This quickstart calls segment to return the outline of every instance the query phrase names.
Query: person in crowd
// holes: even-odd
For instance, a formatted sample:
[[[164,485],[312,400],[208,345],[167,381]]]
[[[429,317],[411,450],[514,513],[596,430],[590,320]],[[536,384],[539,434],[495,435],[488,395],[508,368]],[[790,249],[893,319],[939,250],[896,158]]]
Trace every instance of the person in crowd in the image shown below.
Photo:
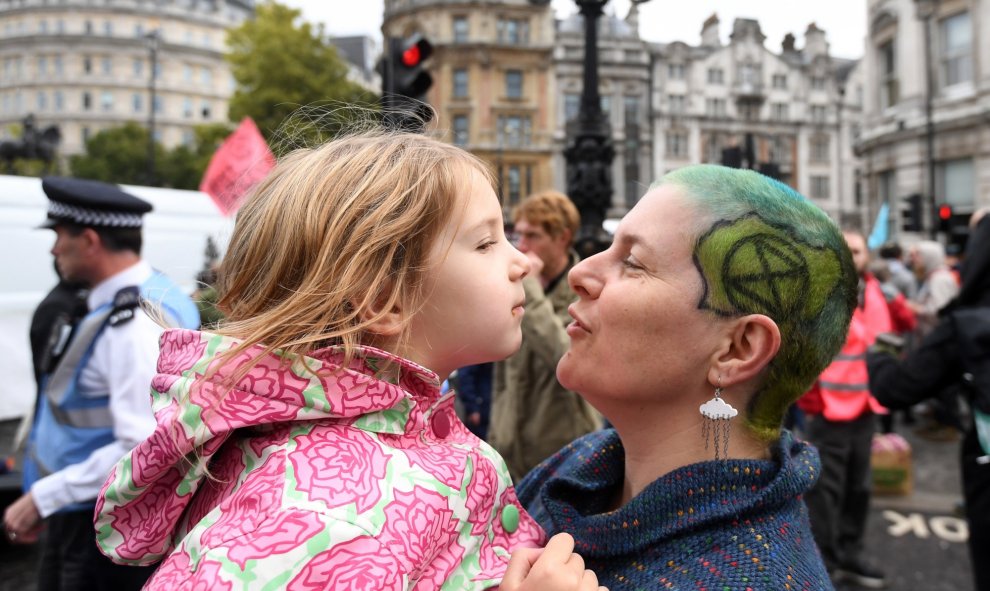
[[[912,268],[919,281],[919,290],[910,304],[918,319],[916,338],[920,339],[933,329],[938,320],[938,312],[958,295],[959,283],[947,265],[944,245],[935,241],[927,240],[917,243],[910,251]]]
[[[821,475],[817,485],[806,494],[813,534],[834,581],[843,580],[871,588],[881,588],[887,584],[885,574],[864,556],[864,540],[871,495],[871,477],[870,464],[872,439],[878,428],[878,418],[889,413],[870,393],[866,371],[866,350],[875,342],[877,334],[909,330],[914,318],[902,295],[888,302],[879,282],[868,270],[870,257],[865,238],[859,231],[845,230],[843,235],[852,257],[858,280],[858,297],[844,345],[838,355],[822,373],[812,389],[800,400],[801,408],[810,416],[806,434],[809,441],[817,447],[821,458]]]
[[[497,586],[505,574],[511,549],[543,544],[543,532],[518,504],[505,464],[491,447],[470,433],[454,414],[453,394],[441,395],[441,384],[456,368],[503,359],[520,347],[529,259],[508,242],[492,174],[479,159],[458,148],[421,135],[366,129],[287,155],[253,191],[240,210],[219,274],[218,305],[226,318],[215,334],[177,329],[164,333],[158,371],[152,383],[157,425],[155,433],[116,465],[97,504],[95,525],[100,549],[121,564],[161,564],[145,588],[149,591],[197,587],[251,589],[273,588],[482,589]]]
[[[489,362],[460,368],[457,372],[457,386],[455,392],[463,407],[465,423],[469,430],[482,440],[486,440],[490,419],[493,363]]]
[[[961,269],[962,286],[958,295],[942,315],[932,331],[901,359],[879,344],[867,356],[871,392],[885,405],[891,408],[906,408],[956,385],[964,392],[972,409],[972,419],[966,428],[961,447],[962,478],[966,517],[969,524],[969,546],[976,590],[990,589],[990,501],[990,217],[986,216],[987,210],[979,210],[973,217],[971,231]]]
[[[565,328],[569,320],[566,308],[577,298],[565,277],[579,259],[572,245],[581,222],[575,205],[563,194],[553,190],[531,195],[512,211],[517,248],[529,257],[534,271],[523,282],[526,292],[526,313],[522,322],[523,338],[521,350],[507,360],[495,364],[489,441],[505,459],[514,480],[518,480],[539,463],[571,441],[600,427],[600,418],[591,406],[575,393],[561,386],[555,374],[555,367],[567,348],[568,341]]]
[[[86,298],[88,314],[53,325],[47,349],[41,393],[27,447],[23,472],[25,494],[5,509],[4,522],[9,540],[19,543],[36,542],[43,529],[38,590],[109,589],[139,589],[151,571],[117,566],[97,552],[92,531],[93,508],[100,488],[116,461],[153,431],[154,423],[148,392],[159,350],[160,319],[177,326],[198,327],[198,313],[190,298],[166,276],[152,269],[141,257],[143,216],[152,209],[150,204],[110,184],[73,178],[45,177],[41,185],[49,200],[48,218],[42,227],[53,229],[57,237],[52,251],[62,280],[89,288]]]
[[[831,589],[830,581],[814,542],[803,497],[819,476],[817,451],[779,427],[788,406],[805,392],[841,348],[857,298],[857,275],[839,229],[821,210],[787,186],[755,172],[711,165],[684,167],[661,178],[622,220],[610,248],[575,265],[568,282],[580,299],[570,306],[569,347],[556,368],[560,383],[584,397],[614,426],[575,440],[529,473],[518,487],[519,498],[548,534],[571,533],[578,553],[601,584],[612,588],[743,589]]]
[[[890,283],[897,288],[900,293],[910,300],[915,297],[917,290],[917,280],[911,270],[907,268],[903,261],[904,255],[902,247],[897,242],[888,242],[879,249],[879,259],[886,263],[890,273]]]

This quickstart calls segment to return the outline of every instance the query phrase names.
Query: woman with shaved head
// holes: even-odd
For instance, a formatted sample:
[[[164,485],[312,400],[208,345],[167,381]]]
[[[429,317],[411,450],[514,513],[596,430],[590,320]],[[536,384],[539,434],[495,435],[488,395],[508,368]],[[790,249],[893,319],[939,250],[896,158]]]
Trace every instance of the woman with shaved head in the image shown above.
[[[815,546],[802,496],[818,479],[819,460],[816,450],[780,428],[787,407],[804,393],[842,346],[857,296],[857,276],[841,231],[821,210],[787,186],[757,173],[715,166],[693,166],[663,176],[622,221],[609,249],[576,265],[568,279],[580,299],[570,306],[570,348],[556,368],[560,384],[581,394],[615,426],[574,441],[528,475],[518,488],[522,502],[550,535],[568,531],[588,568],[609,588],[736,589],[832,589],[832,585]]]

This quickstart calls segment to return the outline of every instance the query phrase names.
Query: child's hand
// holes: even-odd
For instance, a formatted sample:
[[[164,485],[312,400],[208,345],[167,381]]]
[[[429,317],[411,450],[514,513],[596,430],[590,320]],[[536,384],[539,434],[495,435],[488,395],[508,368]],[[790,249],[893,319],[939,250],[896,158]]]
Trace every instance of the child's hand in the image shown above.
[[[600,587],[595,573],[585,569],[583,558],[574,552],[574,540],[569,534],[561,533],[552,537],[544,549],[521,549],[513,552],[506,572],[500,587],[500,591],[607,591],[606,587]]]

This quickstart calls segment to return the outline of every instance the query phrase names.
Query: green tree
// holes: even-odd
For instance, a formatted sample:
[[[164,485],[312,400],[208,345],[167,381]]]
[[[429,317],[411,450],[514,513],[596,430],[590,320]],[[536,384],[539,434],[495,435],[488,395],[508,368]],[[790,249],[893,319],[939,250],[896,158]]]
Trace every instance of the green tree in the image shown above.
[[[129,122],[121,126],[105,129],[94,135],[86,142],[86,153],[79,155],[75,155],[70,158],[70,168],[73,176],[109,182],[145,185],[149,184],[148,171],[148,130],[136,122]],[[154,146],[156,163],[162,162],[166,151],[156,142]]]
[[[301,19],[301,12],[272,0],[257,5],[255,18],[229,31],[227,39],[228,51],[227,55],[237,87],[229,105],[229,117],[236,122],[247,116],[253,119],[271,145],[275,133],[286,118],[300,107],[331,103],[371,103],[377,98],[347,79],[347,66],[327,38],[322,24],[315,26]]]
[[[197,189],[211,158],[225,138],[232,133],[233,129],[229,124],[202,124],[194,127],[194,141],[191,146],[181,145],[168,152],[165,156],[159,168],[158,175],[163,185],[180,189]]]

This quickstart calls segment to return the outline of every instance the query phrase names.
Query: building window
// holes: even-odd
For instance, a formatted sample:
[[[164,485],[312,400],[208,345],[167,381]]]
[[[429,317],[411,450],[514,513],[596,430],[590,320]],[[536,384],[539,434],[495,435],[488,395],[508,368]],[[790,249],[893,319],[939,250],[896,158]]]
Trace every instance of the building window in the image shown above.
[[[134,77],[143,77],[144,58],[134,58],[132,61],[132,71]]]
[[[91,136],[91,132],[89,127],[82,127],[81,132],[81,138],[84,145],[87,144]]]
[[[208,87],[212,86],[212,71],[206,67],[202,67],[200,71],[200,81],[202,85]]]
[[[101,59],[102,73],[105,75],[112,75],[112,68],[113,62],[111,57],[104,57]]]
[[[509,116],[498,116],[497,142],[499,146],[505,147],[516,148],[530,145],[531,123],[530,117],[513,115]]]
[[[92,59],[87,56],[83,58],[83,70],[85,74],[92,74]]]
[[[183,117],[188,118],[192,118],[194,114],[193,111],[193,100],[189,97],[185,97],[183,100]]]
[[[469,120],[467,115],[462,114],[453,116],[453,144],[461,146],[466,146],[469,142]]]
[[[611,96],[607,95],[601,95],[600,98],[600,107],[604,115],[611,115]]]
[[[811,185],[811,197],[818,199],[827,199],[830,193],[829,188],[829,176],[814,175],[810,177]]]
[[[47,76],[48,72],[48,68],[47,66],[48,62],[46,56],[39,56],[37,59],[37,73],[39,77]]]
[[[972,80],[972,27],[969,12],[963,12],[941,20],[939,24],[940,77],[943,88]]]
[[[522,19],[514,19],[500,18],[497,22],[497,38],[499,43],[511,45],[527,45],[529,42],[529,24],[528,20]]]
[[[576,119],[579,113],[580,107],[580,95],[573,93],[566,93],[564,96],[564,113],[565,121],[570,121]]]
[[[785,165],[789,166],[793,160],[793,153],[792,149],[793,143],[791,137],[783,134],[773,137],[770,157],[771,161],[781,165]]]
[[[634,126],[639,124],[640,120],[640,98],[637,96],[624,96],[623,100],[624,122],[626,126]]]
[[[824,90],[826,86],[826,78],[819,76],[813,76],[810,81],[812,90]]]
[[[772,84],[773,88],[778,89],[787,89],[787,76],[783,74],[774,74],[772,77]]]
[[[668,64],[668,78],[672,80],[680,80],[684,79],[685,75],[685,66],[682,64]]]
[[[810,117],[812,122],[817,123],[824,123],[826,119],[826,107],[821,105],[812,105],[810,108]]]
[[[686,97],[683,95],[668,95],[668,109],[671,114],[683,114],[686,110]]]
[[[771,103],[771,116],[774,121],[787,121],[789,118],[789,105],[786,103]]]
[[[53,94],[53,107],[56,112],[60,112],[64,110],[64,95],[62,91],[56,90]]]
[[[89,35],[93,34],[93,26],[91,21],[87,20],[84,23],[84,34]]]
[[[727,117],[727,104],[725,99],[711,98],[706,98],[706,115],[710,117]]]
[[[90,92],[82,92],[82,107],[84,111],[89,111],[92,107],[92,97]]]
[[[880,104],[881,108],[887,108],[897,103],[899,99],[899,93],[896,66],[896,57],[893,39],[879,46],[878,51],[880,95]]]
[[[45,20],[41,20],[38,24],[38,33],[43,35],[48,33],[48,22]]]
[[[505,74],[506,94],[507,98],[514,99],[518,99],[522,98],[522,91],[523,75],[522,71],[516,70],[507,70]]]
[[[56,33],[59,34],[64,34],[65,30],[65,25],[64,20],[60,19],[59,19],[57,20],[56,21]]]
[[[112,21],[103,21],[103,27],[104,35],[110,37],[108,36],[113,36],[113,25]]]
[[[63,60],[61,55],[55,55],[53,59],[54,72],[57,77],[61,77],[64,73],[64,67]]]
[[[112,112],[114,105],[114,94],[110,91],[103,91],[101,94],[101,107],[102,111],[107,112]]]
[[[469,78],[468,69],[455,69],[453,72],[453,98],[468,98]]]
[[[936,181],[937,193],[943,198],[944,202],[954,206],[959,206],[968,208],[973,207],[975,200],[975,181],[973,160],[969,158],[941,161],[936,170]]]
[[[707,71],[707,80],[709,84],[723,84],[723,70],[720,68],[709,68]]]
[[[45,92],[38,91],[36,98],[36,106],[37,110],[42,111],[47,110],[47,96]]]
[[[132,111],[135,113],[140,113],[143,109],[143,95],[139,93],[133,93],[132,96]]]
[[[155,94],[153,104],[153,109],[156,114],[163,112],[164,108],[164,101],[162,96]]]
[[[455,16],[453,19],[453,39],[454,43],[467,43],[469,39],[469,19],[465,16]]]
[[[139,23],[137,23],[134,27],[134,35],[136,38],[140,38],[144,36],[144,29],[143,24]]]
[[[830,138],[825,135],[811,137],[810,144],[810,161],[818,163],[828,162],[830,160],[829,156]]]
[[[183,67],[183,78],[186,83],[191,83],[193,79],[193,73],[192,66],[185,64]]]
[[[686,132],[672,130],[667,132],[665,138],[666,150],[665,152],[668,157],[675,158],[686,158],[688,154],[688,137]]]
[[[201,114],[203,119],[206,120],[210,119],[212,115],[212,104],[208,101],[203,101],[201,104]]]

